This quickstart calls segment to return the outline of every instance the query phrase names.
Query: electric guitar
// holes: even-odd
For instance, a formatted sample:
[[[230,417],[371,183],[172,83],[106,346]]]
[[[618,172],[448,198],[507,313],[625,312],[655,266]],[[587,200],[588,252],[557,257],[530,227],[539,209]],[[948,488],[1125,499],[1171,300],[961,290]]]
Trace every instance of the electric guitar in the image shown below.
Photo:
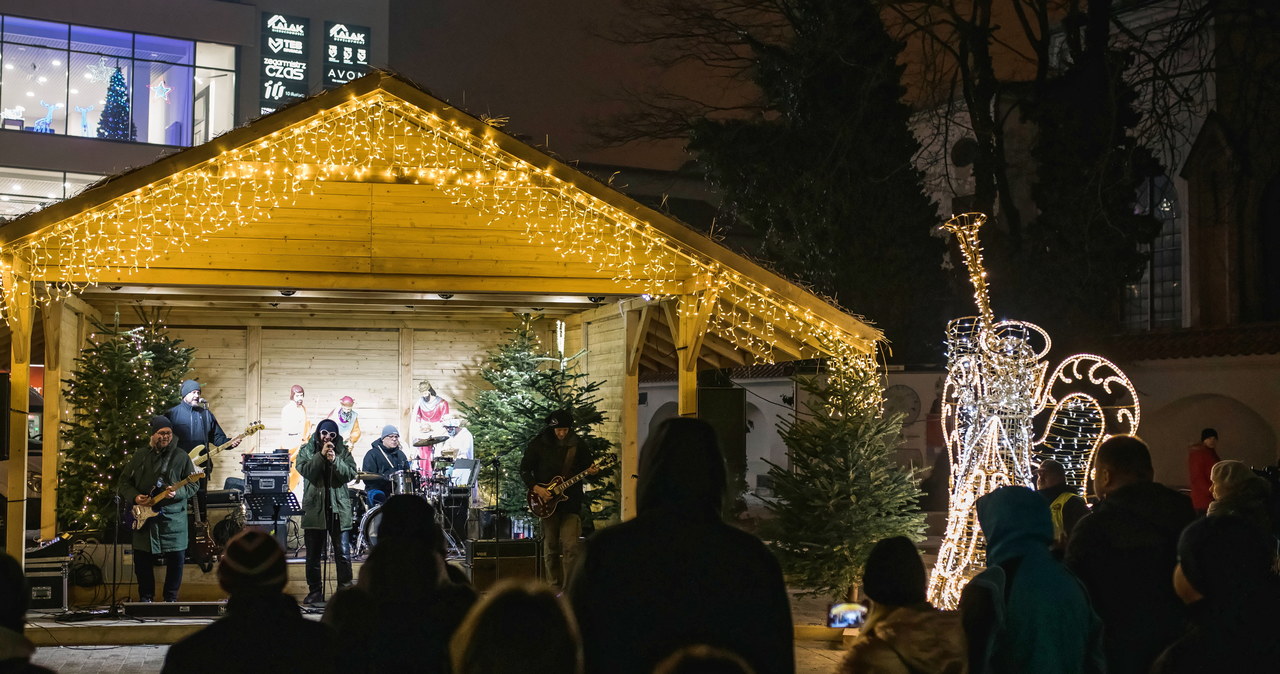
[[[133,505],[130,512],[130,522],[132,529],[139,530],[148,520],[159,512],[154,506],[158,500],[163,500],[161,497],[171,491],[175,491],[185,486],[196,482],[205,476],[203,472],[197,472],[169,487],[161,486],[156,487],[148,496],[145,503]]]
[[[544,519],[553,515],[558,504],[568,498],[564,492],[573,485],[587,477],[594,469],[598,470],[607,468],[617,461],[617,456],[610,455],[593,464],[590,468],[567,479],[559,475],[549,482],[536,485],[547,490],[550,494],[545,498],[541,497],[536,491],[534,487],[530,487],[527,493],[527,501],[530,511],[538,517]]]
[[[208,446],[203,444],[194,448],[189,452],[189,456],[195,465],[199,467],[208,459],[229,448],[234,443],[244,438],[252,435],[265,428],[261,421],[254,421],[246,427],[242,433],[231,439],[227,442],[211,448],[205,456],[200,453]]]

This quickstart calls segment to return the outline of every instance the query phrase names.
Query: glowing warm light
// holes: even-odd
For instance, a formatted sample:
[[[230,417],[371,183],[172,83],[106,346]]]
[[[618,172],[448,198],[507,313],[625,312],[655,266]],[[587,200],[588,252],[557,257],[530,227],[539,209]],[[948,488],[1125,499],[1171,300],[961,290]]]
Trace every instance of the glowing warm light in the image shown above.
[[[687,246],[646,222],[590,194],[556,175],[555,167],[535,165],[498,147],[489,128],[472,130],[379,90],[351,99],[300,122],[168,176],[5,245],[1,252],[24,262],[38,303],[56,300],[111,275],[127,274],[207,241],[210,235],[230,227],[268,220],[275,209],[292,205],[299,194],[312,194],[324,182],[367,181],[435,185],[458,204],[482,212],[490,223],[520,222],[529,241],[549,247],[567,259],[592,264],[621,283],[656,300],[682,296],[679,312],[696,311],[707,318],[707,329],[766,363],[775,359],[874,352],[874,342],[797,307],[779,293]]]
[[[1097,446],[1111,435],[1136,433],[1140,415],[1136,390],[1118,366],[1095,354],[1077,354],[1066,359],[1046,378],[1051,341],[1046,331],[1030,322],[993,320],[977,232],[987,217],[972,213],[953,217],[943,227],[956,235],[974,289],[979,315],[954,319],[947,327],[948,371],[942,394],[942,425],[951,461],[951,487],[947,529],[930,582],[929,595],[936,606],[954,608],[967,581],[985,566],[985,545],[976,518],[976,499],[1007,484],[1034,487],[1032,461],[1053,458],[1064,464],[1069,484],[1079,485],[1084,496]],[[1037,437],[1034,430],[1042,414],[1044,431]]]

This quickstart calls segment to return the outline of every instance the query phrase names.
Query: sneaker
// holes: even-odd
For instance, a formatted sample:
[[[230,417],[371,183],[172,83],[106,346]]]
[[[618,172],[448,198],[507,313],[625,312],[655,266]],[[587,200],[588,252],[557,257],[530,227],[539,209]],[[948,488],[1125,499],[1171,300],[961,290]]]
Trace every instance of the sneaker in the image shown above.
[[[338,590],[344,590],[355,586],[355,581],[348,581],[340,584],[339,583]]]
[[[138,600],[139,603],[153,603],[153,598],[151,597],[140,597]]]
[[[305,606],[313,606],[317,604],[324,604],[324,597],[321,591],[310,591],[301,604]]]

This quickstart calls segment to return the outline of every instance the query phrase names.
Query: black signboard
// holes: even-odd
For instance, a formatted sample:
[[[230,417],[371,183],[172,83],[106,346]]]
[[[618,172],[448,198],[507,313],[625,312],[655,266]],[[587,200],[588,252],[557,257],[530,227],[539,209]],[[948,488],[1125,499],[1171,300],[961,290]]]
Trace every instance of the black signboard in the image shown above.
[[[308,18],[269,13],[263,13],[261,37],[261,106],[263,114],[308,96],[309,35],[310,31]]]
[[[324,87],[330,88],[342,85],[367,73],[370,47],[370,31],[369,27],[326,21],[324,41],[325,47],[324,74]]]

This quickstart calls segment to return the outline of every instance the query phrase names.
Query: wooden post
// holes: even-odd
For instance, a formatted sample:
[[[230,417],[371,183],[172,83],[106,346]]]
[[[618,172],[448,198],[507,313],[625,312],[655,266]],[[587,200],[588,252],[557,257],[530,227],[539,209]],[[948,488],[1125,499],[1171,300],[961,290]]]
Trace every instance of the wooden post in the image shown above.
[[[262,419],[262,412],[261,408],[262,398],[262,326],[248,326],[246,330],[245,351],[245,385],[246,423]],[[257,435],[250,440],[254,445],[241,446],[241,451],[248,451],[253,447],[261,447],[261,442]]]
[[[57,532],[56,504],[57,498],[57,474],[61,450],[60,431],[62,399],[61,388],[63,374],[61,358],[63,333],[62,326],[66,311],[62,302],[54,302],[41,311],[44,336],[44,351],[43,430],[43,443],[41,461],[41,490],[40,539],[49,541]]]
[[[627,349],[626,366],[621,395],[622,401],[621,418],[622,430],[621,463],[620,470],[621,516],[623,520],[635,517],[637,510],[636,494],[638,466],[638,400],[639,396],[638,373],[640,358],[653,313],[650,306],[645,306],[638,310],[630,310],[625,313],[625,344]]]
[[[20,562],[24,562],[24,538],[26,523],[27,466],[28,458],[27,437],[28,433],[30,345],[34,311],[30,280],[25,275],[25,264],[7,255],[3,265],[3,300],[6,310],[6,319],[11,335],[10,373],[9,446],[6,492],[7,498],[5,551]]]
[[[407,446],[412,436],[411,428],[412,424],[409,418],[410,411],[417,397],[413,379],[415,361],[414,356],[414,330],[410,328],[401,328],[399,332],[399,351],[398,396],[399,416],[397,427],[401,432],[402,442]]]
[[[671,328],[678,356],[678,415],[683,416],[697,416],[697,367],[704,339],[712,313],[719,299],[715,287],[681,296],[675,300],[664,304],[667,322]]]

